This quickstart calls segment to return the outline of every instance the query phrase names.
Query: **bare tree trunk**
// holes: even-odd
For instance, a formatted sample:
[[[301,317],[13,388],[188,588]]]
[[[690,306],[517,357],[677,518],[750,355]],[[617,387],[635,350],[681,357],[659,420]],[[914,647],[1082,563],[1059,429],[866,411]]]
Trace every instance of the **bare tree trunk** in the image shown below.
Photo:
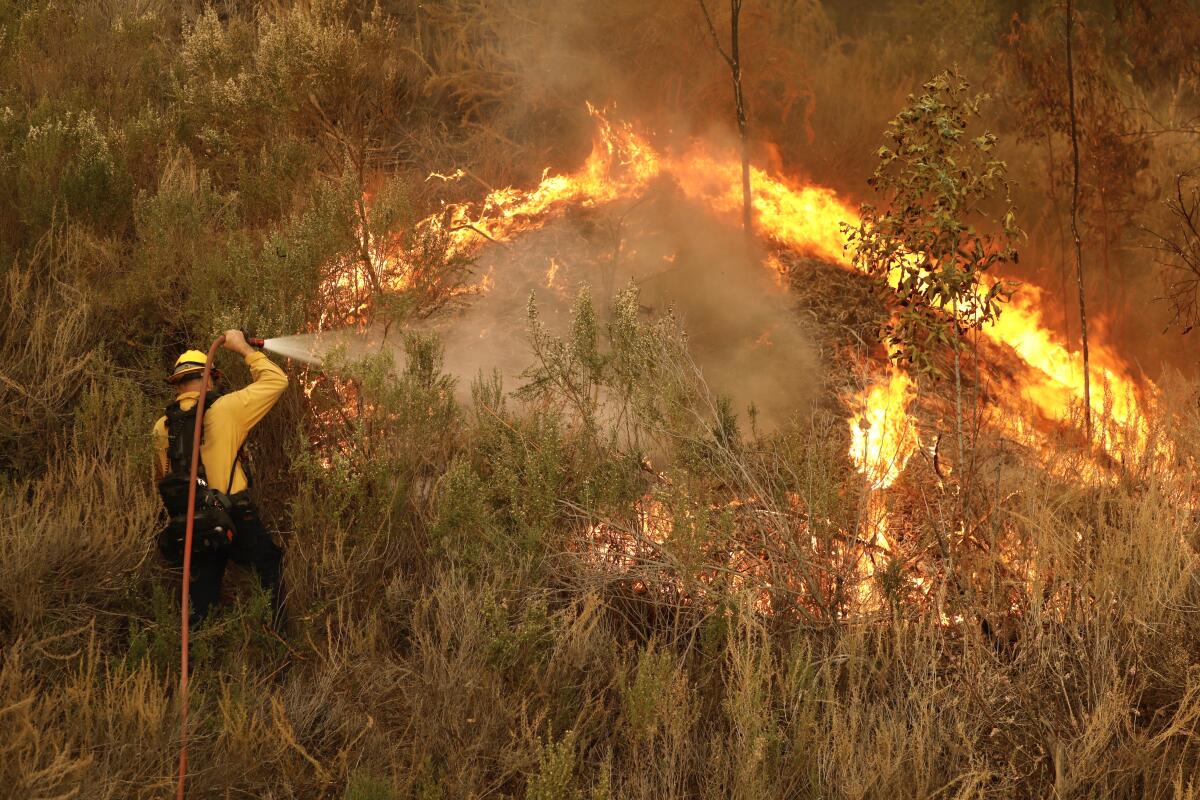
[[[374,266],[370,248],[370,241],[369,220],[364,193],[364,179],[363,169],[359,169],[358,196],[356,206],[359,219],[359,258],[372,290],[377,297],[383,296],[384,290]]]
[[[1105,283],[1104,304],[1101,314],[1110,316],[1114,314],[1113,300],[1111,288],[1111,249],[1112,237],[1110,231],[1110,221],[1107,193],[1101,184],[1099,191],[1102,221],[1102,247],[1104,277]]]
[[[731,0],[731,44],[730,65],[734,91],[735,105],[740,143],[743,204],[743,225],[745,234],[749,237],[753,235],[752,203],[747,129],[747,118],[742,83],[739,41],[739,17],[743,0]]]
[[[742,71],[740,57],[739,23],[743,0],[730,0],[731,47],[728,53],[723,48],[704,0],[698,0],[710,33],[718,52],[726,62],[730,69],[734,93],[735,109],[740,144],[744,231],[749,238],[753,232],[752,199],[748,143],[747,115],[742,84]]]
[[[1092,440],[1092,427],[1090,393],[1090,372],[1085,291],[1080,238],[1078,225],[1079,178],[1080,166],[1072,56],[1073,14],[1072,0],[1066,0],[1066,57],[1069,95],[1070,129],[1073,155],[1073,177],[1071,211],[1071,227],[1074,243],[1078,296],[1080,313],[1083,366],[1084,410],[1086,434],[1089,445]]]
[[[1049,186],[1050,201],[1058,236],[1061,287],[1060,292],[1064,302],[1069,290],[1069,266],[1067,253],[1068,248],[1064,226],[1058,203],[1057,182],[1055,178],[1057,174],[1052,132],[1047,128],[1046,135],[1046,143],[1048,156],[1050,177]],[[1070,329],[1071,322],[1068,316],[1064,321],[1064,333],[1067,341],[1068,351],[1073,353],[1073,333]]]
[[[964,420],[962,401],[963,397],[961,364],[962,344],[958,321],[958,315],[957,302],[953,307],[954,323],[954,365],[956,425],[958,461],[954,468],[959,476],[958,480],[960,491],[964,489],[967,476],[967,464],[965,456],[965,444],[963,424]]]

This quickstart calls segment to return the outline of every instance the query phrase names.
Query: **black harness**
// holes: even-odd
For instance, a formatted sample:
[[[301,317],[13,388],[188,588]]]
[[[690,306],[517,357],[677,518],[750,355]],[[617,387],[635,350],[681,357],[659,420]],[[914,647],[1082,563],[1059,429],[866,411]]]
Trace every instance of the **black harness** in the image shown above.
[[[168,473],[158,482],[158,490],[169,519],[157,537],[160,550],[167,559],[178,562],[182,559],[186,540],[186,522],[188,510],[188,497],[191,485],[190,473],[198,403],[185,411],[177,399],[165,409],[166,420]],[[236,532],[231,512],[237,501],[227,493],[218,491],[209,486],[202,459],[197,472],[192,552],[217,552],[230,547]],[[238,464],[243,461],[241,447],[232,463],[227,486],[231,488]],[[220,393],[213,392],[208,395],[213,403],[221,397]],[[250,473],[243,468],[249,486]],[[201,427],[201,445],[203,441],[203,427]]]

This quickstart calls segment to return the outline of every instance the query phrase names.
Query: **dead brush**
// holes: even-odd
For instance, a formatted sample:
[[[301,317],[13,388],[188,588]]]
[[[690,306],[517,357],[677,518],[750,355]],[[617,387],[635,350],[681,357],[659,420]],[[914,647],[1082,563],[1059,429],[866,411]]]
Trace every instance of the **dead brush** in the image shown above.
[[[0,619],[11,632],[76,624],[83,614],[97,613],[100,609],[117,607],[143,579],[150,554],[152,533],[159,517],[160,503],[143,481],[149,452],[149,437],[133,425],[137,415],[121,417],[128,409],[147,411],[134,388],[116,379],[95,378],[72,388],[82,395],[75,409],[74,432],[64,437],[62,449],[47,458],[43,473],[36,477],[0,483],[0,500],[9,511],[0,521]]]
[[[458,407],[433,369],[409,378],[369,368],[355,388],[302,385],[259,437],[260,493],[285,536],[293,629],[283,641],[261,631],[261,598],[245,585],[197,643],[190,787],[197,798],[372,800],[528,797],[540,800],[1011,798],[1196,800],[1200,783],[1200,590],[1195,561],[1200,424],[1195,383],[1164,381],[1153,427],[1176,446],[1169,461],[1127,451],[1105,462],[1106,480],[1078,479],[1089,460],[1072,437],[1048,438],[1051,459],[980,430],[972,489],[964,503],[928,452],[914,456],[887,509],[901,522],[888,555],[863,540],[864,480],[850,466],[841,391],[858,389],[840,344],[854,338],[868,352],[880,319],[865,282],[795,258],[788,278],[829,364],[820,408],[780,434],[760,435],[746,415],[709,393],[668,325],[648,328],[628,296],[615,346],[593,316],[561,347],[540,339],[544,388],[515,399],[483,381],[472,405]],[[690,0],[673,4],[357,3],[179,4],[107,0],[5,6],[0,126],[0,538],[0,795],[22,798],[160,798],[170,791],[177,751],[175,582],[155,565],[147,428],[159,409],[164,352],[240,313],[298,328],[319,322],[329,270],[362,263],[363,193],[392,181],[430,205],[572,169],[587,147],[583,100],[619,99],[622,114],[685,132],[727,117],[727,83]],[[833,4],[772,0],[748,20],[751,129],[778,147],[781,164],[844,190],[858,186],[881,126],[932,59],[966,52],[964,68],[994,73],[998,4],[908,2],[861,14]],[[1009,151],[1048,252],[1043,277],[1052,276],[1062,142],[1007,108],[1002,124],[1033,136]],[[1129,187],[1170,179],[1196,149],[1183,132],[1141,137],[1154,164]],[[1193,117],[1194,86],[1173,76],[1129,97],[1174,123]],[[1144,268],[1127,241],[1113,241],[1113,289]],[[477,179],[441,189],[424,178],[459,167]],[[1157,332],[1129,280],[1132,327]],[[413,257],[438,263],[440,242],[418,242]],[[900,36],[877,23],[888,15],[909,25]]]
[[[19,639],[7,647],[0,662],[0,716],[7,732],[0,744],[0,777],[12,797],[80,798],[81,787],[91,787],[89,796],[103,798],[160,796],[171,786],[171,764],[175,756],[172,731],[177,724],[159,678],[146,664],[132,667],[106,660],[101,643],[90,625],[56,637]],[[52,680],[57,690],[45,691],[46,680]]]
[[[0,468],[29,475],[44,463],[50,441],[59,434],[88,378],[88,370],[96,365],[89,344],[93,335],[87,295],[72,282],[68,262],[82,255],[70,236],[61,231],[45,235],[32,254],[30,267],[14,266],[7,269],[0,283],[0,306],[6,310],[0,317],[0,407]]]

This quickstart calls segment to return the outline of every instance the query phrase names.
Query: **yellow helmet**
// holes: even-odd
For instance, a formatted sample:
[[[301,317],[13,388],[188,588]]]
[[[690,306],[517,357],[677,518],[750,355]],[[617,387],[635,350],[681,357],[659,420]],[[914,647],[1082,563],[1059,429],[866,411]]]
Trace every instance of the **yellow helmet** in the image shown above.
[[[208,362],[207,356],[204,352],[197,350],[188,350],[179,356],[175,363],[173,370],[167,381],[172,384],[198,376],[202,373]],[[220,370],[214,368],[209,372],[215,380],[222,378]]]

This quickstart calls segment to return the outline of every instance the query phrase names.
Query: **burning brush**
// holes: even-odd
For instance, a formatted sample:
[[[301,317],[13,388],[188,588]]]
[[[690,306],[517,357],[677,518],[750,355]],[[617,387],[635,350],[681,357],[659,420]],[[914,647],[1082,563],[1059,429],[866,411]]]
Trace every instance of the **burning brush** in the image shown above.
[[[618,201],[638,201],[656,182],[670,181],[685,200],[733,223],[741,212],[740,159],[737,153],[718,151],[699,141],[678,152],[657,150],[633,125],[612,120],[590,107],[596,128],[592,152],[580,169],[567,175],[545,173],[539,184],[526,190],[509,187],[492,191],[478,203],[455,205],[418,223],[417,230],[435,230],[449,238],[453,251],[469,256],[494,242],[511,242],[563,216],[569,209],[596,208]],[[998,429],[1039,455],[1049,452],[1046,428],[1073,429],[1084,380],[1071,349],[1043,322],[1044,295],[1034,287],[1024,286],[995,322],[987,324],[980,333],[988,345],[1011,355],[1011,368],[1005,366],[1003,391],[983,395]],[[890,362],[873,383],[848,398],[849,459],[867,483],[867,530],[853,537],[870,543],[870,553],[889,551],[887,496],[920,445],[915,405],[918,390],[912,376]],[[857,208],[827,188],[753,169],[755,231],[782,252],[816,259],[851,270],[842,223],[856,222]],[[1164,463],[1172,458],[1168,444],[1152,442],[1145,417],[1156,404],[1157,387],[1140,378],[1111,345],[1096,340],[1092,345],[1092,411],[1103,421],[1091,460],[1099,477],[1126,454],[1147,451],[1150,458]],[[365,267],[350,262],[328,291],[344,299],[344,308],[368,308],[371,301],[367,277],[353,272]],[[263,340],[261,346],[279,354],[311,362],[315,355],[303,336]],[[398,276],[389,289],[404,290],[413,271],[398,261],[382,272]],[[538,281],[557,286],[562,280],[560,257]],[[489,272],[480,294],[505,281],[502,273]],[[779,277],[778,259],[767,261],[773,277]],[[864,568],[867,578],[874,569],[873,562]]]

